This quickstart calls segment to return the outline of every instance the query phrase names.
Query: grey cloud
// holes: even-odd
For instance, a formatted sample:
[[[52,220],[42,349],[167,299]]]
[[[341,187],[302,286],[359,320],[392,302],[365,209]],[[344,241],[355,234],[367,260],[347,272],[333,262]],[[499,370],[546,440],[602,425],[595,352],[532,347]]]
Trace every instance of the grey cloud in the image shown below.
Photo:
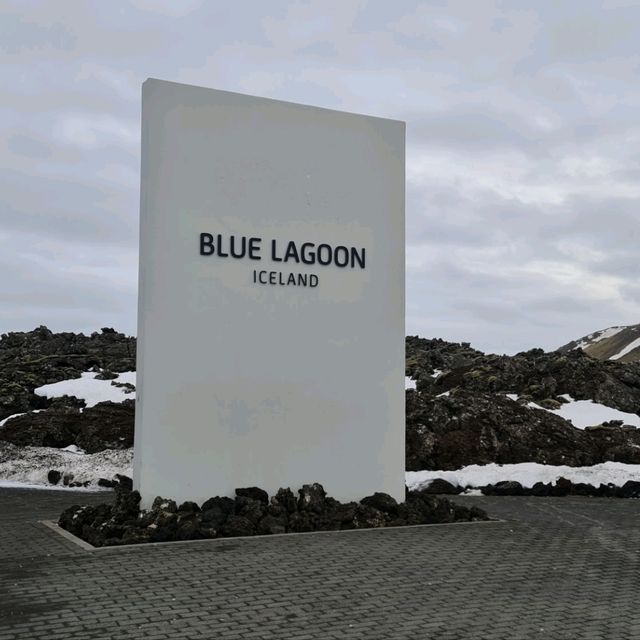
[[[75,43],[75,39],[72,33],[60,22],[56,22],[49,24],[40,24],[30,21],[19,13],[5,12],[0,23],[0,51],[6,54],[15,55],[27,50],[50,50],[71,51]]]
[[[29,158],[48,158],[51,154],[51,150],[47,145],[37,138],[21,134],[15,134],[9,136],[7,140],[7,146],[12,153]]]
[[[0,223],[2,231],[48,237],[57,237],[66,243],[101,244],[121,244],[133,246],[137,239],[136,195],[128,189],[119,195],[113,185],[105,186],[98,183],[84,185],[68,177],[31,177],[17,172],[3,171],[0,177],[0,189],[3,195],[3,201],[0,205]]]
[[[140,82],[150,76],[407,120],[408,180],[407,189],[407,332],[469,342],[488,351],[511,352],[536,346],[552,348],[605,326],[639,321],[638,240],[640,105],[640,7],[632,3],[582,3],[534,2],[339,2],[329,11],[325,2],[159,3],[137,0],[130,3],[5,3],[0,23],[11,31],[2,41],[4,79],[0,100],[0,189],[1,296],[0,331],[47,323],[58,329],[91,331],[107,324],[135,332],[138,144]]]

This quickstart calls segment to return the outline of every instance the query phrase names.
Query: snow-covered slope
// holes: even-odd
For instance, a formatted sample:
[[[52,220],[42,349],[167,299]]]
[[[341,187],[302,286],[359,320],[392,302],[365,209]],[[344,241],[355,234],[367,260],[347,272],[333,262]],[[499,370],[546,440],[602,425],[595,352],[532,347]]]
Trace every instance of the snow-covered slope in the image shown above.
[[[579,348],[583,349],[586,353],[600,360],[612,360],[622,362],[633,362],[640,361],[640,324],[626,326],[617,326],[597,331],[578,340],[570,342],[559,349],[561,352]]]

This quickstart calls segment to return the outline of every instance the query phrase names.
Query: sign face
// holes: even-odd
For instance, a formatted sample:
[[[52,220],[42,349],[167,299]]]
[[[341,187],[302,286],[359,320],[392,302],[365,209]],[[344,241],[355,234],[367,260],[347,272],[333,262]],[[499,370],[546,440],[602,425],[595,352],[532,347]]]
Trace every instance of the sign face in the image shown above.
[[[378,490],[404,500],[404,123],[150,79],[143,86],[141,213],[137,399],[134,468],[134,483],[147,507],[156,496],[201,502],[214,495],[233,495],[235,487],[258,486],[273,494],[281,487],[296,488],[317,481],[337,500],[357,500]]]

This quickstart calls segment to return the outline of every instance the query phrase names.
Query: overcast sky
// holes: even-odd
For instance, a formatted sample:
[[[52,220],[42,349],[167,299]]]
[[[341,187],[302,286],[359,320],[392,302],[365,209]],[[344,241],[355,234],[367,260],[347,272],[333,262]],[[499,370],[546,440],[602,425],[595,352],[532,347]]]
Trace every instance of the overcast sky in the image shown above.
[[[136,319],[139,186],[140,84],[153,77],[407,121],[407,333],[469,342],[483,350],[509,353],[538,346],[550,349],[602,327],[640,322],[640,2],[571,0],[427,2],[325,0],[321,2],[231,1],[38,2],[0,0],[1,97],[0,102],[0,331],[27,330],[44,323],[54,330],[92,331],[107,325],[135,335]]]

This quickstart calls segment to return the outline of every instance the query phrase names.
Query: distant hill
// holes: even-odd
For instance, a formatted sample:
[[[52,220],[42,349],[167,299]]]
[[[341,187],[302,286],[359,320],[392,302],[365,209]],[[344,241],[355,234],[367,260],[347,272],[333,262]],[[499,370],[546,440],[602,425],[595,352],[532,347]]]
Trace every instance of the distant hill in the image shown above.
[[[580,348],[589,355],[600,360],[613,360],[623,363],[640,362],[640,323],[636,325],[611,327],[597,331],[561,347],[557,350],[562,353]]]

